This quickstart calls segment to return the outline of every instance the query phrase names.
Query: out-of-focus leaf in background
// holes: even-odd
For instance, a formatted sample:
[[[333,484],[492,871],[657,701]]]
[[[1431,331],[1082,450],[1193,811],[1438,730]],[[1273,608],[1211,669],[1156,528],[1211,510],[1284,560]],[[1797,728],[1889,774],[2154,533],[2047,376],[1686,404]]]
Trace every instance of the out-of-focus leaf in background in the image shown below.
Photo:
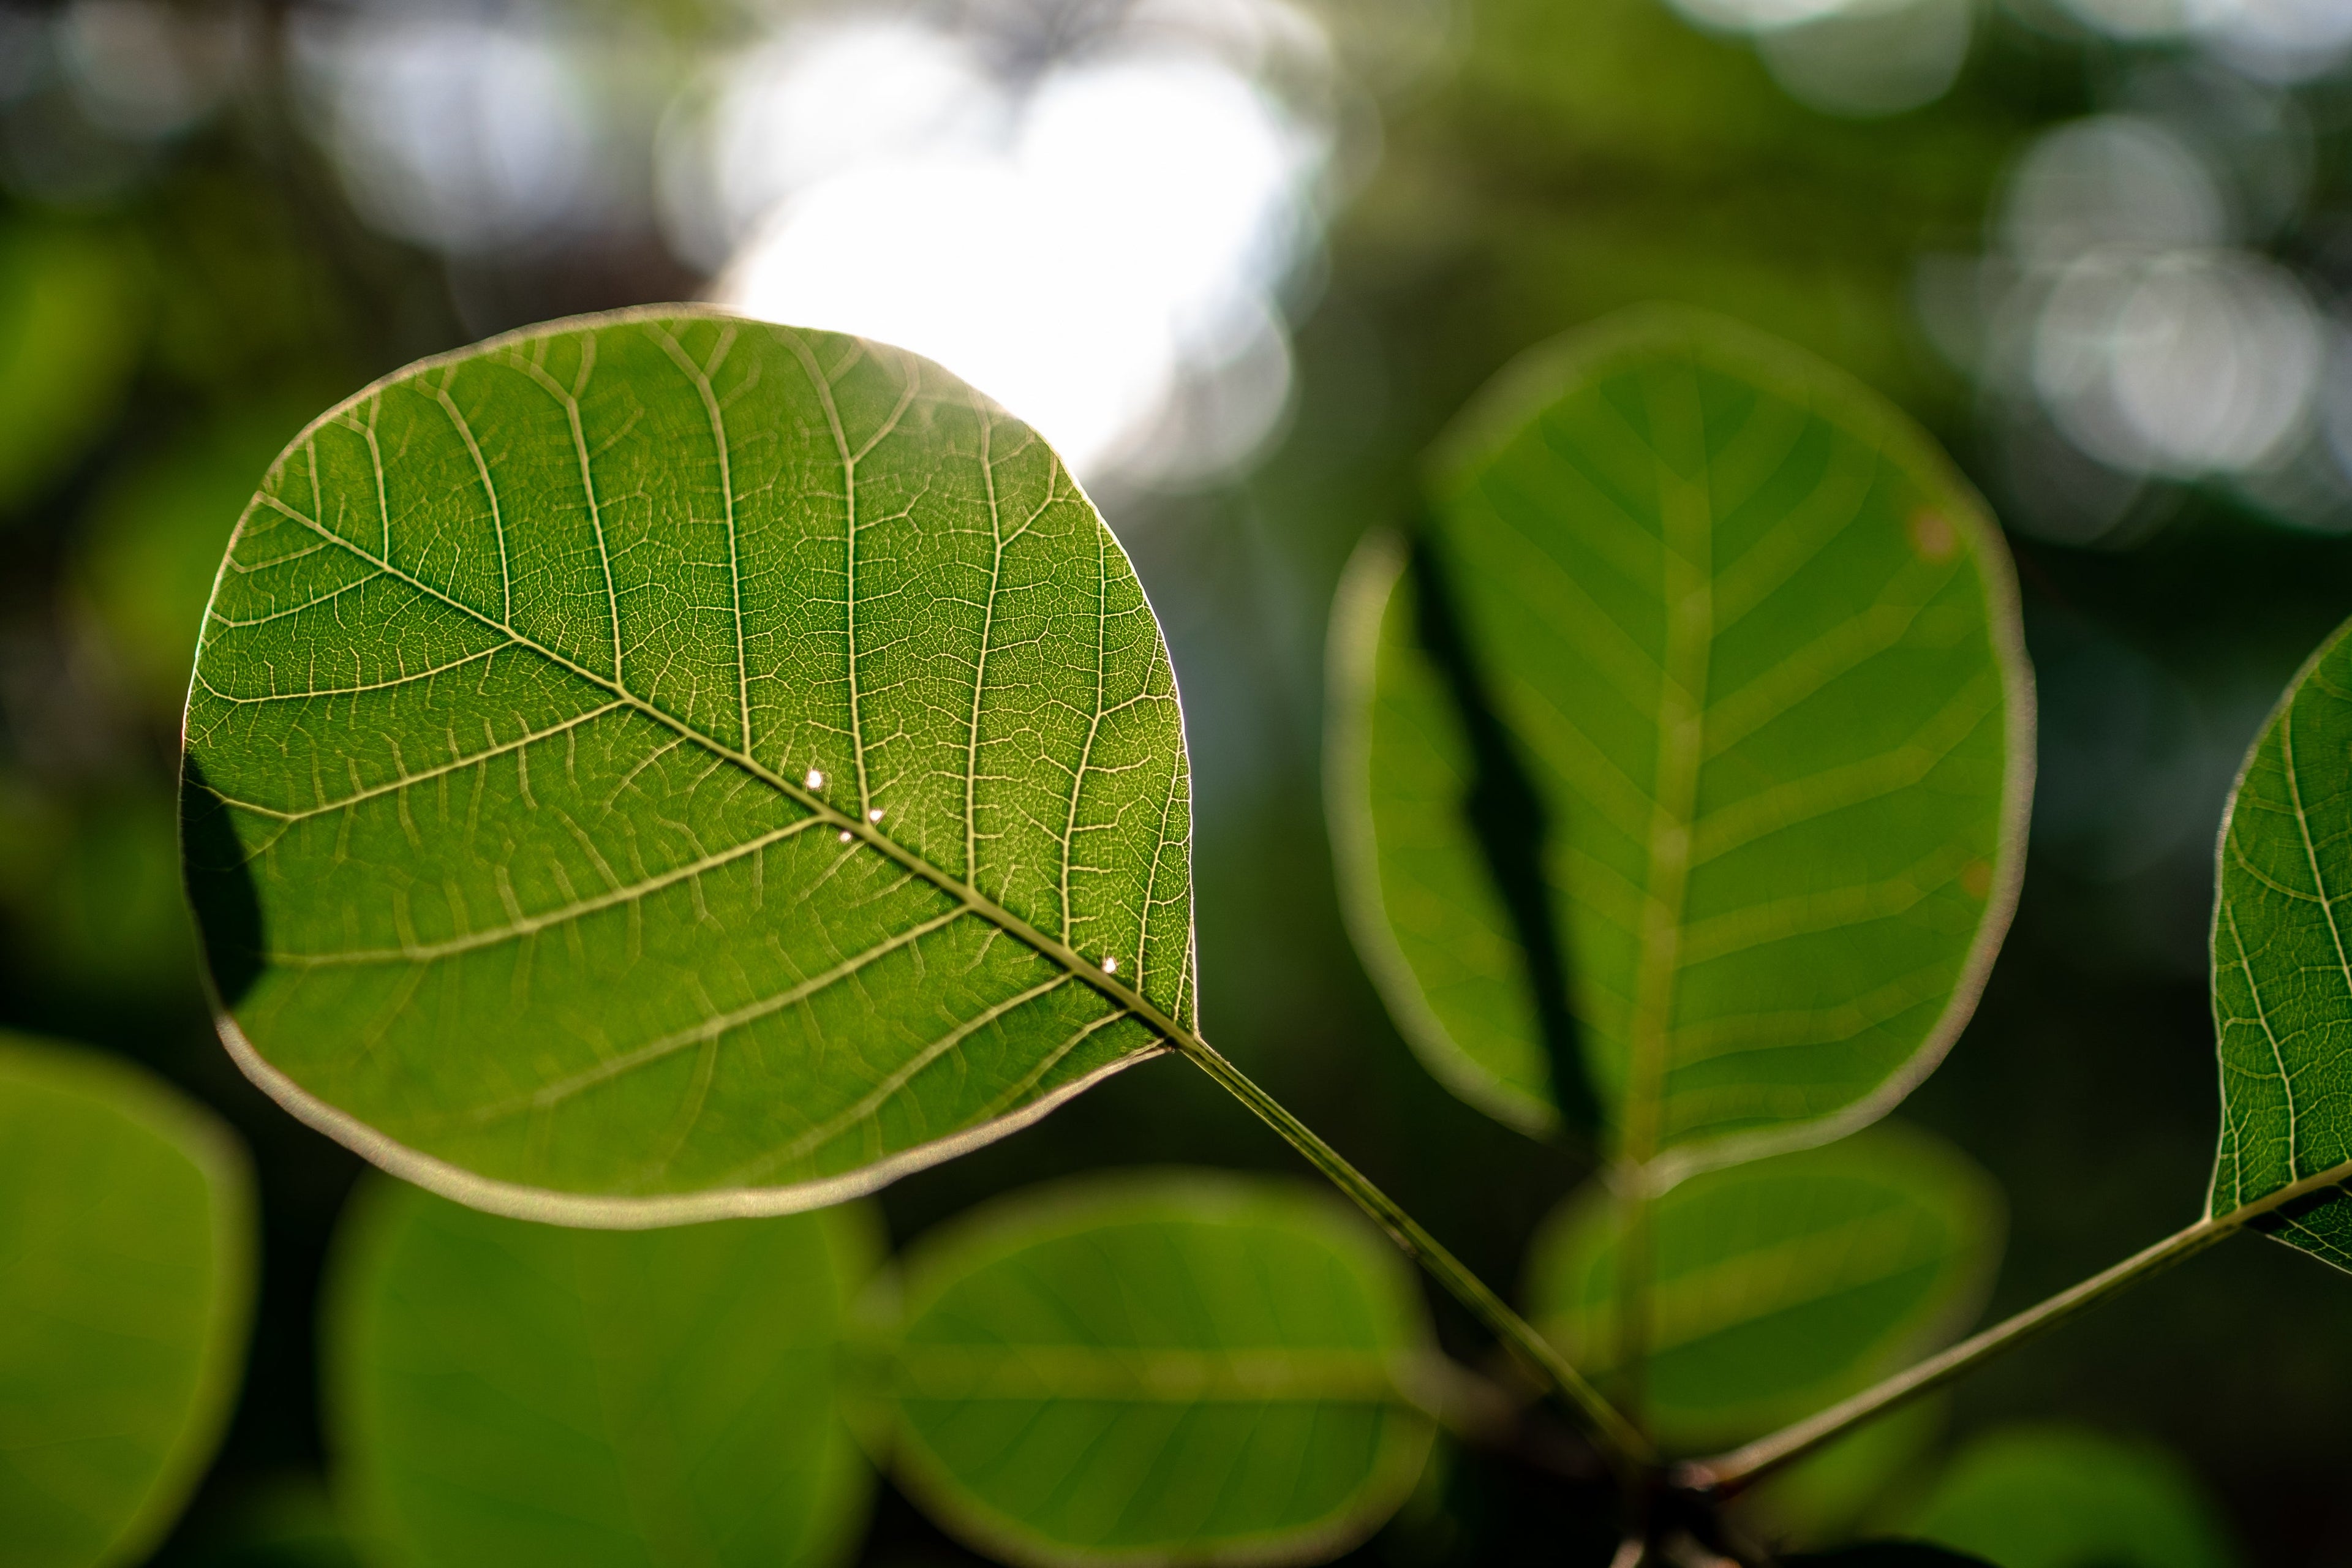
[[[1950,1420],[1948,1400],[1929,1398],[1904,1406],[1843,1436],[1760,1483],[1734,1501],[1732,1514],[1747,1535],[1785,1550],[1847,1541],[1866,1533],[1912,1500],[1905,1494],[1917,1485]]]
[[[2157,1447],[2077,1427],[2042,1425],[2000,1429],[1979,1437],[1956,1456],[1905,1532],[2012,1568],[2068,1568],[2093,1563],[2121,1568],[2232,1568],[2241,1559],[2198,1481],[2177,1458]]]
[[[1735,1444],[1823,1407],[1896,1369],[1966,1327],[1979,1307],[2000,1256],[2002,1208],[1997,1189],[1969,1157],[1937,1137],[1891,1122],[1826,1146],[1694,1176],[1656,1201],[1651,1220],[1654,1285],[1643,1384],[1646,1407],[1664,1443],[1687,1450]],[[1618,1203],[1598,1182],[1574,1194],[1547,1223],[1533,1246],[1524,1293],[1532,1316],[1580,1365],[1606,1374],[1617,1367]]]
[[[89,503],[71,570],[104,638],[104,653],[131,697],[147,712],[174,716],[184,703],[204,610],[230,535],[261,474],[316,411],[307,406],[256,402],[194,426],[142,461],[113,471]]]
[[[21,221],[0,225],[0,517],[13,513],[84,458],[91,441],[117,412],[142,348],[152,307],[141,256],[118,232],[101,226]]]
[[[384,1179],[362,1188],[341,1236],[327,1322],[326,1373],[338,1493],[367,1559],[392,1568],[478,1568],[556,1560],[590,1568],[684,1568],[687,1564],[831,1568],[855,1552],[873,1482],[836,1398],[839,1343],[848,1303],[878,1258],[873,1215],[856,1204],[806,1215],[642,1231],[583,1231],[491,1216]]]
[[[1434,1352],[1410,1272],[1385,1242],[1326,1195],[1202,1172],[1103,1179],[1015,1195],[922,1239],[907,1255],[896,1298],[876,1303],[880,1391],[897,1415],[889,1440],[894,1473],[945,1526],[985,1552],[1018,1565],[1318,1562],[1360,1541],[1397,1509],[1420,1475],[1431,1446]]]
[[[136,1068],[97,1053],[0,1036],[0,1556],[14,1568],[104,1568],[142,1562],[173,1523],[212,1457],[240,1385],[256,1274],[254,1194],[243,1151],[211,1114]]]

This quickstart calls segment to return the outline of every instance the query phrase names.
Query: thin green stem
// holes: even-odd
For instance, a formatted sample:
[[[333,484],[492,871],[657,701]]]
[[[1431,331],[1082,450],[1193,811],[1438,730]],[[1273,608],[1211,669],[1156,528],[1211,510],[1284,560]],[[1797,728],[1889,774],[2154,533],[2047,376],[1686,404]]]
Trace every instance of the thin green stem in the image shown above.
[[[2352,1183],[2352,1161],[2306,1177],[2225,1215],[2205,1218],[2100,1273],[1833,1406],[1732,1452],[1679,1466],[1675,1479],[1682,1486],[1727,1497],[1829,1442],[1849,1429],[1948,1383],[1985,1361],[2051,1330],[2114,1296],[2221,1242],[2253,1222],[2326,1189]]]
[[[1177,1049],[1277,1132],[1377,1223],[1412,1258],[1580,1415],[1612,1466],[1625,1471],[1655,1463],[1654,1447],[1558,1351],[1395,1203],[1313,1131],[1215,1050],[1195,1036],[1174,1036]]]

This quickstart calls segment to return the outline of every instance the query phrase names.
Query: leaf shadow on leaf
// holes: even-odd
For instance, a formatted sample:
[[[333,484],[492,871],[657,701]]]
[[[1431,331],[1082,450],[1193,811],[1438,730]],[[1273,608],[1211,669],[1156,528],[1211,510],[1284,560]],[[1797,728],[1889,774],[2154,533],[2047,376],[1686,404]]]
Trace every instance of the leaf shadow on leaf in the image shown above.
[[[2305,1194],[2247,1222],[2249,1228],[2264,1235],[2293,1241],[2290,1234],[2302,1228],[2298,1223],[2316,1211],[2352,1197],[2352,1185],[2338,1184]]]
[[[257,980],[264,966],[263,919],[248,858],[230,820],[226,803],[206,780],[201,764],[193,752],[184,755],[181,784],[180,826],[186,889],[220,1007],[232,1010]]]
[[[1484,863],[1525,954],[1527,974],[1563,1133],[1575,1142],[1591,1141],[1601,1130],[1601,1108],[1584,1058],[1581,1027],[1571,1005],[1567,955],[1544,868],[1552,829],[1549,815],[1511,734],[1496,710],[1450,585],[1447,570],[1432,542],[1433,527],[1425,518],[1411,537],[1407,571],[1414,583],[1415,633],[1454,701],[1470,751],[1474,773],[1462,807]]]

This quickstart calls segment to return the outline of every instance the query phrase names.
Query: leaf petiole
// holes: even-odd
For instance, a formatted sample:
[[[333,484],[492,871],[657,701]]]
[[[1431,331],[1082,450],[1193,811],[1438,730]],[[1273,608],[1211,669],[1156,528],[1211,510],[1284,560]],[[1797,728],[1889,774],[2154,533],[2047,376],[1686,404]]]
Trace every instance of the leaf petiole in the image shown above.
[[[1171,1032],[1175,1048],[1270,1126],[1367,1214],[1412,1258],[1580,1415],[1612,1467],[1625,1471],[1654,1464],[1657,1453],[1652,1444],[1544,1338],[1404,1211],[1305,1124],[1201,1038],[1187,1032]]]
[[[1676,1485],[1725,1499],[1810,1453],[1850,1429],[1951,1381],[1982,1363],[2060,1325],[2093,1307],[2228,1238],[2254,1222],[2328,1188],[2352,1183],[2352,1160],[2308,1176],[2224,1215],[2204,1218],[2091,1278],[1832,1406],[1736,1450],[1676,1467]]]

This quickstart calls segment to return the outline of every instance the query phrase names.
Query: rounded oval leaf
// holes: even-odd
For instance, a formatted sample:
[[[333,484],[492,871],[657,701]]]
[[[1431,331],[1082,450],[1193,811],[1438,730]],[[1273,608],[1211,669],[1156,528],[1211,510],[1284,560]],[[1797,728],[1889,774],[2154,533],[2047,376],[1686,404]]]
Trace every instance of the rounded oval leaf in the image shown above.
[[[1650,310],[1568,337],[1508,369],[1467,411],[1435,456],[1428,521],[1412,551],[1375,544],[1350,574],[1334,619],[1332,820],[1351,929],[1402,1026],[1440,1078],[1489,1111],[1530,1131],[1599,1116],[1613,1157],[1663,1185],[1694,1170],[1833,1137],[1882,1114],[1933,1068],[1970,1013],[2015,904],[2032,764],[2031,692],[2008,554],[1978,500],[1925,435],[1876,396],[1791,348],[1692,313]]]
[[[110,1058],[0,1037],[0,1556],[15,1568],[89,1568],[142,1562],[178,1515],[221,1436],[242,1373],[255,1270],[255,1206],[245,1156],[229,1131],[208,1113],[137,1068]]]
[[[2352,1110],[2338,1089],[2352,1064],[2352,773],[2346,767],[2352,726],[2352,626],[2339,629],[2299,672],[2250,751],[2228,807],[2218,852],[2217,893],[2211,938],[2212,993],[2221,1073],[2221,1131],[2206,1213],[2215,1217],[2352,1162]],[[2254,1226],[2337,1267],[2352,1270],[2352,1208],[2339,1187],[2326,1187],[2253,1221]]]
[[[1434,1353],[1411,1276],[1392,1250],[1320,1194],[1199,1173],[1101,1178],[1003,1200],[919,1241],[904,1261],[903,1303],[878,1334],[887,1345],[878,1390],[895,1411],[892,1465],[902,1484],[943,1525],[982,1550],[1019,1564],[1303,1563],[1337,1555],[1394,1512],[1423,1471],[1434,1430],[1412,1393]]]
[[[338,1238],[325,1318],[328,1412],[340,1493],[371,1560],[401,1568],[496,1568],[540,1563],[615,1568],[824,1568],[854,1556],[873,1484],[837,1399],[838,1348],[847,1303],[877,1260],[877,1226],[860,1205],[804,1215],[623,1233],[551,1226],[484,1214],[386,1180],[362,1189]]]
[[[184,786],[187,868],[231,1050],[288,1107],[401,1175],[479,1207],[576,1224],[637,1226],[833,1203],[1012,1130],[1190,1025],[1192,1003],[1188,777],[1172,673],[1155,620],[1122,551],[1051,449],[1033,431],[929,362],[864,341],[667,307],[539,327],[398,373],[314,423],[273,467],[234,535],[207,615],[189,705]]]
[[[1662,1442],[1685,1451],[1738,1443],[1822,1408],[1901,1366],[1958,1331],[1980,1310],[2001,1250],[2002,1205],[1993,1182],[1958,1150],[1917,1130],[1889,1122],[1832,1144],[1695,1176],[1655,1201],[1649,1216],[1652,1284],[1642,1384],[1645,1412]],[[1537,1323],[1604,1386],[1618,1360],[1619,1200],[1597,1181],[1571,1196],[1542,1226],[1532,1250],[1525,1295]]]
[[[1907,1533],[2014,1568],[2233,1568],[2239,1558],[2195,1478],[2163,1450],[2085,1430],[2053,1426],[2010,1428],[1977,1439],[1957,1457],[1911,1524]]]

